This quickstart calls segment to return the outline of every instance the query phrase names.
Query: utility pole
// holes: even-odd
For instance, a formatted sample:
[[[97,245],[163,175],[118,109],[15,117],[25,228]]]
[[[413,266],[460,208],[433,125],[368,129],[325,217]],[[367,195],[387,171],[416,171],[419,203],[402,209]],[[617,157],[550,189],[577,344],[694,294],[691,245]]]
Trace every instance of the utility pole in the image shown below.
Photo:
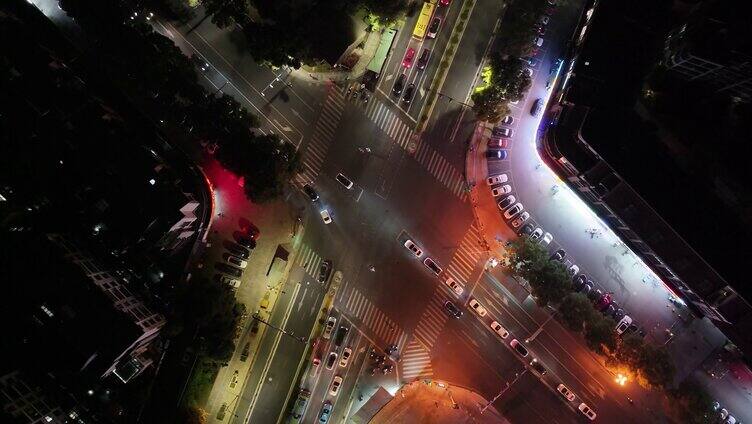
[[[535,339],[542,331],[544,327],[547,323],[553,319],[556,314],[556,311],[554,311],[539,327],[532,335],[525,339],[525,343],[529,343]]]
[[[480,413],[483,414],[488,407],[492,404],[500,397],[501,397],[504,392],[514,385],[514,383],[527,371],[527,367],[520,373],[515,373],[515,377],[511,384],[507,382],[505,387],[490,401],[482,408],[481,407]]]
[[[306,345],[308,341],[304,336],[296,336],[292,333],[288,332],[285,330],[273,325],[268,322],[261,319],[257,312],[252,315],[253,319],[265,324],[269,327],[274,329]]]

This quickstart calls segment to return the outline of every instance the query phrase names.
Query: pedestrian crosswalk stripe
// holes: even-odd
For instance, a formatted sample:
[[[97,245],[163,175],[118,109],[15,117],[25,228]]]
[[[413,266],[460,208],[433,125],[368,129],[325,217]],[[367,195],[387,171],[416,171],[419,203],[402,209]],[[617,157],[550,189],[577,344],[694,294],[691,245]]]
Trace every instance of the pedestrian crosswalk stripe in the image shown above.
[[[473,223],[465,234],[447,267],[447,271],[459,284],[463,285],[467,284],[484,251],[481,247],[481,238],[479,230]]]
[[[433,371],[431,363],[431,358],[429,353],[415,338],[401,351],[401,360],[400,364],[401,370],[401,378],[405,381],[409,381],[418,378],[429,378],[433,376]]]
[[[339,124],[344,108],[344,97],[339,89],[332,85],[327,93],[327,97],[315,124],[313,133],[308,142],[304,147],[302,155],[302,167],[303,171],[293,180],[300,186],[307,183],[313,182],[317,177],[322,167],[328,151],[330,141],[334,135]]]
[[[342,297],[348,299],[345,301],[340,301],[340,310],[349,317],[362,323],[361,331],[367,328],[366,334],[387,345],[397,344],[400,349],[408,336],[382,311],[356,289],[352,288],[348,293],[344,293]]]
[[[447,315],[441,310],[441,306],[444,296],[439,289],[435,290],[414,331],[415,338],[418,338],[423,345],[430,349],[435,341],[447,320]]]

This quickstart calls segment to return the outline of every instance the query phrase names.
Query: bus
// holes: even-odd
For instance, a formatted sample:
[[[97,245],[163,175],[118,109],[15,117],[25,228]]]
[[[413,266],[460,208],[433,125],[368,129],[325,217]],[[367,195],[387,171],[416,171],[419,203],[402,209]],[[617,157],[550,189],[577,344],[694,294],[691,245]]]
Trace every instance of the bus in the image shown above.
[[[432,15],[434,10],[435,4],[435,0],[424,3],[420,14],[415,26],[413,33],[413,37],[419,39],[423,39],[425,35],[427,27],[429,26]]]
[[[379,45],[374,56],[367,66],[367,70],[374,72],[378,76],[381,72],[385,61],[393,43],[397,30],[390,27],[389,29],[385,30],[381,37]]]

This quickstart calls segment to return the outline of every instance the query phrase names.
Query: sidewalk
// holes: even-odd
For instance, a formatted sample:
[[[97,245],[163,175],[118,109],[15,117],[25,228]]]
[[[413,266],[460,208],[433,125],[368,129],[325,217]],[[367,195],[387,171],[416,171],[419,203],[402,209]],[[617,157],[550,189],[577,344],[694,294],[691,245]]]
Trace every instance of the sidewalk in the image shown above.
[[[396,394],[393,399],[382,408],[369,423],[374,424],[380,424],[384,423],[395,424],[429,423],[434,424],[481,423],[498,423],[505,424],[510,423],[498,413],[492,406],[488,408],[481,414],[481,408],[485,406],[488,401],[476,393],[464,388],[456,386],[450,386],[440,383],[421,380],[405,385]]]

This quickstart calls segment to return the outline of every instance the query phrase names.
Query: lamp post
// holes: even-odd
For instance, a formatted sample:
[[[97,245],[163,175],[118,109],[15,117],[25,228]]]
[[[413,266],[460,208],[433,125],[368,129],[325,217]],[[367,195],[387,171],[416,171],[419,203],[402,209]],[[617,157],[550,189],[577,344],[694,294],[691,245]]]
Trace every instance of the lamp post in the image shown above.
[[[449,101],[450,103],[454,101],[465,107],[470,108],[472,108],[473,107],[463,102],[457,100],[452,97],[439,92],[438,95],[440,98],[445,97],[450,100]]]
[[[521,373],[515,373],[515,377],[511,384],[507,382],[505,387],[490,401],[482,408],[481,407],[480,413],[483,414],[488,407],[492,404],[507,390],[514,385],[514,383],[527,371],[526,367]]]
[[[252,315],[254,320],[256,320],[282,333],[283,334],[288,336],[304,344],[305,344],[309,341],[305,337],[301,336],[296,336],[292,333],[291,333],[270,323],[261,319],[257,312]]]

